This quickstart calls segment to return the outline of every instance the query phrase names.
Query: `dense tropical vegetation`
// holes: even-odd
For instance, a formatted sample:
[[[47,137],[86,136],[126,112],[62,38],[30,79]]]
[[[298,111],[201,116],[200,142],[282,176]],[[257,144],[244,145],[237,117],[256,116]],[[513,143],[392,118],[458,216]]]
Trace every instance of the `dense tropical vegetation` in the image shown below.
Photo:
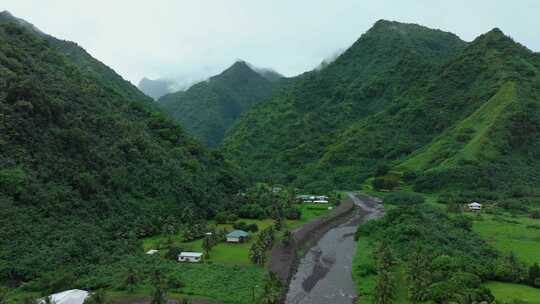
[[[414,185],[415,190],[426,192],[455,191],[476,191],[509,197],[516,193],[521,196],[534,196],[538,191],[538,155],[540,118],[538,114],[540,57],[495,29],[467,44],[452,34],[415,25],[380,21],[334,62],[322,69],[298,77],[290,87],[249,111],[229,131],[223,147],[227,155],[243,166],[252,177],[314,188],[356,188],[367,179],[377,175],[376,184],[381,188],[393,189],[405,182]],[[387,174],[378,174],[378,169],[385,166],[391,169]]]
[[[139,238],[161,232],[165,227],[175,229],[187,222],[210,218],[233,202],[232,196],[243,188],[239,172],[218,153],[208,151],[189,136],[172,120],[154,111],[145,96],[138,98],[123,88],[130,86],[114,84],[94,66],[95,62],[75,59],[58,51],[56,44],[24,26],[4,20],[0,26],[0,227],[0,282],[12,287],[32,280],[49,284],[51,277],[69,282],[80,273],[86,273],[97,264],[108,264],[140,251]]]
[[[239,117],[242,113],[271,95],[273,91],[282,85],[282,78],[274,73],[256,71],[250,65],[243,61],[238,61],[222,73],[207,80],[194,85],[187,90],[169,94],[159,98],[158,102],[165,111],[173,117],[192,134],[201,141],[211,146],[217,146],[223,139],[225,132]]]

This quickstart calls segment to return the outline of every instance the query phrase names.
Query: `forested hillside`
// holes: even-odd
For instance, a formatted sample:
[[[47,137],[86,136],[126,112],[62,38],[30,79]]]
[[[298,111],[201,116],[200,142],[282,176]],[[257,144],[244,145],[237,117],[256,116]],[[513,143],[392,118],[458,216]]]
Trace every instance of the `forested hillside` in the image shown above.
[[[153,111],[145,96],[73,44],[55,41],[17,22],[4,21],[0,25],[0,228],[0,286],[17,286],[22,282],[39,279],[38,291],[54,284],[62,288],[94,265],[118,260],[122,256],[140,251],[139,238],[200,219],[207,218],[226,208],[231,196],[240,190],[240,174],[216,152],[209,152],[184,132],[177,123]]]
[[[295,83],[292,88],[250,111],[231,129],[224,143],[224,150],[257,178],[268,178],[301,186],[331,188],[335,187],[358,188],[365,179],[385,172],[376,172],[379,167],[395,168],[397,173],[407,172],[407,178],[419,191],[437,191],[443,189],[481,189],[489,191],[496,187],[502,192],[512,190],[502,186],[517,178],[523,181],[522,186],[531,187],[538,184],[538,162],[533,159],[539,151],[537,131],[540,125],[537,109],[540,85],[538,55],[518,44],[496,29],[468,44],[451,34],[414,25],[380,21],[335,61],[319,72],[315,71]]]
[[[226,131],[241,114],[252,106],[270,96],[275,89],[280,86],[280,75],[271,71],[255,72],[246,62],[238,61],[222,73],[207,80],[194,85],[186,91],[181,91],[163,96],[158,101],[165,111],[177,120],[193,135],[210,146],[215,146],[221,143]]]

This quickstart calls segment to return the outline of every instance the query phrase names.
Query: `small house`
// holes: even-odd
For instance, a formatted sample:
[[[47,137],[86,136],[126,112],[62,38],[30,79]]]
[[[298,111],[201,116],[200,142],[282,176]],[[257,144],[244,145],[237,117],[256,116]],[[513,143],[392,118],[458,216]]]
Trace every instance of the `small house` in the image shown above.
[[[88,291],[76,289],[73,289],[53,294],[49,296],[53,303],[60,304],[83,304],[90,295]],[[40,304],[46,303],[45,299],[39,299],[38,302]]]
[[[469,209],[469,210],[474,211],[480,210],[482,209],[482,205],[477,202],[472,202],[474,203],[471,203],[467,205]]]
[[[234,230],[226,235],[226,239],[228,243],[241,243],[247,240],[250,236],[248,232],[241,230]]]
[[[198,252],[181,252],[178,256],[178,261],[181,262],[187,262],[196,263],[201,262],[203,254],[204,253]]]
[[[300,195],[296,197],[298,202],[309,203],[311,203],[316,200],[316,196],[310,195]]]
[[[145,253],[148,255],[153,255],[157,253],[159,251],[155,249],[151,249]]]

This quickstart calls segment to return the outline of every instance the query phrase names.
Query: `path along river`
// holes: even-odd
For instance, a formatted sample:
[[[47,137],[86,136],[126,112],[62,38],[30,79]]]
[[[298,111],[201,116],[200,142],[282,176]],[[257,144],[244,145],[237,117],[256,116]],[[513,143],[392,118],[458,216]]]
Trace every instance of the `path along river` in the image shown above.
[[[355,283],[352,278],[352,260],[356,251],[356,244],[354,236],[358,225],[366,221],[380,217],[384,212],[380,201],[361,194],[347,193],[357,207],[353,216],[349,221],[330,230],[319,239],[316,245],[312,247],[300,261],[296,273],[291,280],[285,302],[287,304],[352,304],[357,296]]]

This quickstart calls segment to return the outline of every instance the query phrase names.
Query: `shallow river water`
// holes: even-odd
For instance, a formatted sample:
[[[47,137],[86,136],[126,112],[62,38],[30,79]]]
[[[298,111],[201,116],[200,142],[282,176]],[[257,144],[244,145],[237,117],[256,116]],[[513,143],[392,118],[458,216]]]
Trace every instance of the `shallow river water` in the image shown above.
[[[379,217],[383,214],[383,209],[379,202],[369,197],[357,194],[349,193],[350,197],[358,207],[355,214],[349,221],[330,230],[324,235],[319,240],[306,254],[301,260],[296,273],[290,283],[285,304],[351,304],[357,296],[351,270],[353,256],[356,252],[356,244],[354,237],[357,227],[362,222]]]

